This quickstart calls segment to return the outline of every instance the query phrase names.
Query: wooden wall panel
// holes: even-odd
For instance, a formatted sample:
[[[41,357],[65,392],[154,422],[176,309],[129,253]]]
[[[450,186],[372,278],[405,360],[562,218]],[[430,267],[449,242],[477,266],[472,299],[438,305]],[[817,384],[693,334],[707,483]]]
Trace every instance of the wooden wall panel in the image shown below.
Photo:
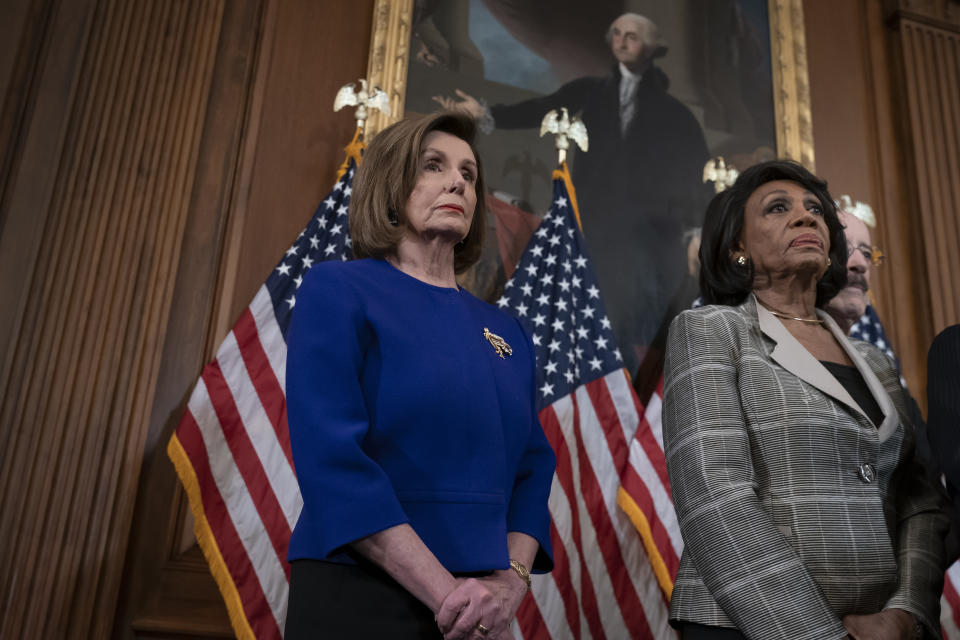
[[[354,125],[349,114],[329,111],[336,88],[365,72],[373,1],[251,0],[10,0],[10,20],[0,25],[0,143],[0,348],[0,629],[0,637],[230,636],[225,612],[202,558],[184,535],[184,501],[163,450],[196,377],[230,324],[326,190]],[[804,0],[817,164],[834,188],[871,202],[881,219],[877,232],[892,264],[874,278],[877,301],[915,392],[922,389],[923,355],[935,329],[958,318],[957,155],[958,3],[952,0]]]
[[[42,230],[34,268],[18,275],[26,281],[20,296],[5,299],[6,308],[19,310],[0,394],[0,450],[5,451],[0,477],[0,598],[4,603],[0,637],[107,637],[111,628],[150,409],[182,237],[223,3],[215,0],[187,2],[181,0],[103,1],[95,4],[63,3],[57,17],[81,10],[79,25],[90,25],[83,47],[65,68],[60,89],[67,88],[66,135],[62,149],[41,168],[21,164],[17,185],[50,179],[49,204],[40,211],[20,207],[16,188],[6,215],[3,243],[16,243],[13,232],[24,219],[39,219]],[[38,129],[58,124],[33,120]],[[60,35],[55,28],[45,36],[52,41]],[[44,175],[22,174],[27,167]]]
[[[960,92],[957,87],[960,76],[960,29],[949,30],[914,18],[902,17],[899,26],[905,74],[905,92],[908,99],[913,153],[916,170],[917,207],[913,214],[923,233],[929,286],[931,291],[930,304],[932,328],[935,333],[960,321],[960,252],[960,161]]]
[[[9,181],[14,173],[11,164],[18,154],[22,140],[23,124],[36,96],[36,88],[33,81],[37,76],[37,69],[42,62],[42,54],[45,50],[44,35],[51,21],[52,0],[6,0],[0,10],[0,90],[0,229],[2,229],[5,209],[2,205]]]
[[[0,481],[0,600],[0,637],[230,636],[222,601],[185,524],[185,505],[164,449],[198,373],[233,320],[329,186],[355,124],[349,113],[331,114],[335,90],[365,73],[373,1],[167,0],[13,0],[5,6],[0,45],[0,280]]]
[[[862,16],[859,40],[865,56],[864,76],[869,90],[868,109],[865,113],[870,129],[864,161],[870,169],[870,178],[874,194],[870,201],[878,215],[878,225],[872,236],[889,258],[882,268],[874,270],[874,291],[877,307],[899,358],[912,395],[925,407],[926,383],[926,351],[932,337],[928,321],[930,298],[923,252],[923,240],[913,215],[914,172],[908,147],[909,129],[906,123],[902,68],[898,65],[888,13],[877,0],[861,0]]]
[[[0,401],[7,386],[15,342],[19,336],[33,271],[41,252],[42,236],[61,152],[67,136],[70,120],[70,109],[79,79],[76,68],[85,58],[93,6],[97,0],[77,0],[65,3],[51,2],[54,7],[44,11],[36,10],[40,2],[36,0],[23,7],[23,20],[6,23],[3,34],[11,37],[6,43],[15,59],[11,61],[4,89],[1,131],[4,157],[0,178],[0,296],[5,312],[0,314]],[[20,34],[10,31],[18,25],[21,30]],[[5,452],[0,449],[0,463]]]
[[[194,540],[188,509],[164,449],[197,377],[236,318],[328,191],[356,123],[348,109],[334,115],[331,105],[339,87],[364,75],[374,0],[325,2],[310,0],[229,2],[224,15],[220,48],[200,153],[206,160],[198,170],[181,257],[146,442],[134,523],[113,637],[218,637],[231,635],[225,607]]]
[[[891,89],[899,83],[888,48],[891,34],[879,1],[861,0],[839,3],[828,0],[804,0],[812,113],[818,174],[827,180],[833,196],[848,194],[873,206],[879,225],[871,231],[874,244],[881,247],[888,259],[884,266],[871,272],[872,298],[900,360],[909,386],[921,401],[925,382],[925,345],[929,337],[925,329],[918,327],[918,316],[927,308],[926,287],[915,284],[925,282],[925,265],[916,248],[919,233],[908,224],[908,174],[904,170],[905,149],[896,125],[901,118]]]
[[[350,108],[334,113],[332,107],[336,91],[345,84],[366,76],[366,60],[372,20],[373,0],[318,3],[312,0],[288,0],[277,14],[276,37],[267,74],[259,136],[247,201],[248,213],[244,220],[239,255],[244,257],[233,265],[236,291],[233,301],[226,306],[228,324],[218,327],[224,335],[243,309],[333,185],[334,173],[344,159],[343,148],[351,139],[355,123]]]
[[[925,407],[926,353],[935,332],[950,323],[959,321],[960,282],[957,278],[960,241],[956,231],[960,177],[957,162],[958,77],[956,39],[960,31],[960,4],[952,0],[860,0],[838,3],[827,0],[804,0],[815,143],[818,172],[827,179],[834,194],[847,193],[874,206],[879,225],[872,232],[874,243],[886,251],[887,263],[872,273],[873,299],[903,366],[904,375],[913,394]]]
[[[144,461],[137,493],[137,503],[112,638],[159,634],[165,637],[229,636],[230,630],[225,608],[198,548],[186,551],[181,541],[184,510],[178,499],[181,495],[173,469],[165,454],[166,442],[180,417],[190,388],[215,345],[211,327],[222,269],[226,232],[242,183],[238,178],[238,164],[247,140],[252,108],[251,88],[261,49],[261,31],[265,30],[265,3],[260,0],[238,0],[225,5],[217,54],[199,151],[199,162],[194,181],[156,387],[143,449]]]

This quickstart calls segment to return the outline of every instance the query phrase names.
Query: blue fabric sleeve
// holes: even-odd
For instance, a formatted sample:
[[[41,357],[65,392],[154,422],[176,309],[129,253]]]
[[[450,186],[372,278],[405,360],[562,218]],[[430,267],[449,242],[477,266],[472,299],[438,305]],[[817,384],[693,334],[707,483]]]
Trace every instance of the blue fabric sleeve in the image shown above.
[[[551,571],[553,567],[553,554],[550,536],[550,517],[548,503],[556,461],[555,455],[542,429],[536,408],[537,396],[535,369],[535,352],[529,335],[518,320],[530,359],[531,383],[530,436],[517,470],[507,516],[507,531],[524,533],[535,538],[540,545],[531,570],[539,573]]]
[[[294,535],[312,538],[323,557],[329,557],[351,542],[408,520],[388,477],[380,466],[365,453],[361,445],[371,425],[361,385],[365,351],[374,339],[363,308],[354,292],[342,281],[336,265],[317,265],[307,276],[297,294],[296,305],[288,335],[286,386],[289,431],[296,472],[304,503],[301,520]]]

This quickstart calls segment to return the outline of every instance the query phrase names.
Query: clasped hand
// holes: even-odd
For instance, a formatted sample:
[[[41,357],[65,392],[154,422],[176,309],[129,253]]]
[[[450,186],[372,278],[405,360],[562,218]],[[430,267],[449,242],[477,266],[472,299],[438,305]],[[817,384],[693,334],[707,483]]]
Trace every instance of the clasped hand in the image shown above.
[[[442,603],[436,617],[437,625],[444,636],[445,640],[489,640],[508,636],[508,628],[515,615],[526,592],[526,584],[515,575],[511,576],[512,571],[508,570],[480,578],[458,579],[456,588],[448,594]],[[477,627],[481,624],[489,631],[485,634]]]
[[[877,613],[864,615],[846,615],[842,621],[848,632],[849,636],[855,640],[914,640],[914,620],[912,614],[900,609],[889,609]]]

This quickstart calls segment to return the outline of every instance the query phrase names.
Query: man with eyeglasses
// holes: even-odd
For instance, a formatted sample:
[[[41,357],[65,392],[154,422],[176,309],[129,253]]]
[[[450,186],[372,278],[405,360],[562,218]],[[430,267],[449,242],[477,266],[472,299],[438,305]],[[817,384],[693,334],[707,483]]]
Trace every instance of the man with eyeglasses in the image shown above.
[[[868,205],[858,202],[853,204],[848,196],[843,196],[838,204],[838,213],[846,235],[848,252],[847,269],[847,286],[828,302],[825,309],[846,333],[850,333],[864,318],[870,303],[869,290],[870,271],[872,266],[882,261],[882,253],[873,247],[868,223],[874,223],[875,218]],[[881,349],[889,352],[889,345],[885,344]]]
[[[849,196],[843,195],[837,203],[838,213],[846,235],[848,252],[847,269],[847,286],[828,302],[825,309],[843,330],[850,336],[873,344],[889,355],[900,366],[877,315],[870,303],[869,286],[871,268],[884,262],[884,254],[872,244],[870,228],[876,226],[876,219],[870,206],[861,202],[853,202]],[[931,449],[926,426],[921,410],[907,388],[902,376],[901,380],[907,395],[907,410],[916,429],[917,459],[931,479],[940,482],[941,469]],[[954,521],[947,541],[947,556],[952,562],[960,552],[960,493],[954,493],[957,510],[950,514]]]

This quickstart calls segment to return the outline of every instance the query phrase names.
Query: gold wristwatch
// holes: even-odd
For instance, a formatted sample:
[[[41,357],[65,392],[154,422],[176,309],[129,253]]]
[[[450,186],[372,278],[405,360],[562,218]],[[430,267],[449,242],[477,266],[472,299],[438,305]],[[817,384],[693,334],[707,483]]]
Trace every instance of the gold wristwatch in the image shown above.
[[[529,590],[531,586],[531,579],[529,570],[521,563],[517,560],[511,559],[510,562],[511,567],[526,584]]]

